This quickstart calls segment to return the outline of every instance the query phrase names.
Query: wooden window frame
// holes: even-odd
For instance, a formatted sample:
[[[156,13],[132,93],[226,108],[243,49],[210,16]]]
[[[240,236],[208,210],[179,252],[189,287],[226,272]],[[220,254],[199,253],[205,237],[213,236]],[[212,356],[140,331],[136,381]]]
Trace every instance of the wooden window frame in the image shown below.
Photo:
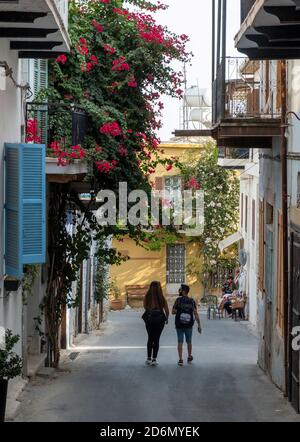
[[[277,325],[282,337],[284,333],[284,282],[283,259],[283,217],[282,212],[280,209],[278,212],[278,221],[277,230],[278,234],[277,239],[277,283],[276,281],[277,287],[277,300],[276,311],[277,321]]]
[[[258,288],[263,294],[264,292],[265,286],[264,288],[265,280],[264,282],[265,262],[265,204],[264,200],[260,201],[259,202],[259,248],[258,271],[257,270],[258,277]]]
[[[245,232],[248,233],[248,203],[249,199],[247,194],[245,197]]]
[[[245,227],[244,226],[244,195],[242,192],[241,197],[241,228]]]
[[[252,200],[252,240],[255,241],[256,237],[256,202],[253,198]]]

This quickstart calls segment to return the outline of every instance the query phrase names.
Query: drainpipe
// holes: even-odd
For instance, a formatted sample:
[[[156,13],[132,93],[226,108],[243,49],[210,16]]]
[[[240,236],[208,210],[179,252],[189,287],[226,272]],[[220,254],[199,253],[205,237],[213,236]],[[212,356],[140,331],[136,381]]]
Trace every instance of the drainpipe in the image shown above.
[[[281,151],[282,179],[282,203],[283,225],[283,286],[284,308],[284,352],[285,374],[285,395],[288,396],[289,388],[289,271],[288,248],[288,197],[287,174],[287,164],[288,142],[286,135],[287,119],[287,64],[286,60],[281,60],[280,64],[281,72],[281,103],[282,107],[281,112],[281,136],[282,140]]]

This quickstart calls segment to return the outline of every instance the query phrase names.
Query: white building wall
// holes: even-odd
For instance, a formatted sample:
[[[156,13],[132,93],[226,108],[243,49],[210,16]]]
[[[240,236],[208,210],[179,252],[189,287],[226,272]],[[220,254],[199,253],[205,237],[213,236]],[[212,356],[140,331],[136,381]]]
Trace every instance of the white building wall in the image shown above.
[[[243,207],[244,211],[243,218],[243,226],[241,226],[241,231],[244,241],[244,248],[247,254],[247,263],[245,267],[247,275],[247,298],[248,296],[246,312],[249,318],[249,320],[255,327],[257,322],[257,263],[259,243],[258,232],[258,215],[259,199],[258,195],[259,177],[258,150],[253,150],[251,161],[245,166],[245,170],[242,174],[240,180],[240,193],[244,200]],[[254,226],[253,223],[253,206],[252,201],[255,201]],[[248,198],[248,204],[247,215],[245,203],[246,195]],[[247,217],[247,232],[246,229],[246,215]],[[253,228],[255,232],[255,234],[253,238]]]
[[[17,292],[13,292],[6,297],[3,284],[5,269],[3,255],[4,257],[4,194],[5,190],[4,185],[4,142],[21,142],[21,117],[22,113],[21,100],[21,92],[13,84],[11,80],[6,78],[6,91],[0,91],[0,326],[11,329],[14,333],[19,334],[22,338],[22,302],[21,289]],[[20,70],[17,52],[10,51],[9,42],[5,39],[0,39],[0,61],[6,61],[13,70],[13,76],[19,82],[20,77],[19,72]],[[21,356],[22,352],[22,340],[16,347],[16,350]]]
[[[273,270],[272,274],[273,280],[273,286],[272,301],[270,305],[271,311],[271,323],[268,324],[268,328],[271,329],[271,365],[270,369],[273,382],[283,390],[285,386],[284,355],[284,342],[282,334],[278,327],[277,320],[278,297],[277,288],[277,262],[278,240],[278,215],[282,208],[282,179],[280,155],[281,147],[281,139],[278,137],[273,139],[273,150],[261,150],[262,157],[260,161],[260,199],[264,201],[272,206],[274,215],[273,224],[270,228],[272,229],[274,237],[273,252]],[[260,365],[264,368],[265,362],[265,349],[264,345],[265,339],[265,319],[266,295],[262,292],[260,306],[260,318],[264,321],[259,325],[260,337],[259,360]]]

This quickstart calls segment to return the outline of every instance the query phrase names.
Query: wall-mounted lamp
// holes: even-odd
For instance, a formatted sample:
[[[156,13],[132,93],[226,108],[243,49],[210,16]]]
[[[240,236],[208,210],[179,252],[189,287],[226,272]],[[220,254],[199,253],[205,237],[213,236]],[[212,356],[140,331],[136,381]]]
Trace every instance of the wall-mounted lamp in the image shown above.
[[[25,92],[29,92],[30,90],[30,86],[28,83],[24,85],[21,85],[17,83],[13,76],[13,70],[8,64],[6,61],[0,61],[0,91],[4,91],[7,89],[6,82],[6,78],[10,78],[13,83],[15,87],[25,91]]]

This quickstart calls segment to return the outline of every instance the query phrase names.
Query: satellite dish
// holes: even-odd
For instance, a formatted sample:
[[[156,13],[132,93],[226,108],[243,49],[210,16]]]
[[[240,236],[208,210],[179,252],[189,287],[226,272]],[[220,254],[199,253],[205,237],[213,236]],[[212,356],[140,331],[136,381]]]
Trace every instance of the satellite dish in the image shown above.
[[[248,259],[247,252],[246,253],[245,249],[241,249],[239,253],[239,261],[241,265],[241,266],[245,266],[247,262],[247,257]]]

